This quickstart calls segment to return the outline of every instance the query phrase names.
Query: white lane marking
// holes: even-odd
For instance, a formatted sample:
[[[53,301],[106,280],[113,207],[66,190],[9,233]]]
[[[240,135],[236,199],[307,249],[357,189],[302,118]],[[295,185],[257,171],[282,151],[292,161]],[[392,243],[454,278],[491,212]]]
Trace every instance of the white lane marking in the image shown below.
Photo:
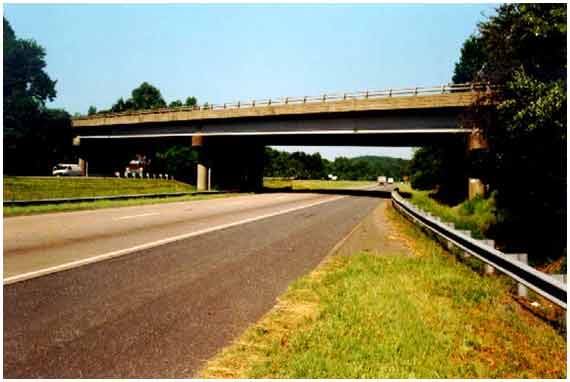
[[[119,220],[130,219],[134,218],[150,216],[158,215],[161,213],[157,212],[153,212],[155,213],[148,213],[135,215],[125,216],[114,218],[111,220]]]
[[[98,262],[112,258],[143,250],[148,249],[185,239],[228,228],[287,213],[329,202],[348,197],[346,196],[338,196],[305,205],[290,208],[267,214],[245,219],[238,221],[200,230],[160,240],[143,244],[120,250],[114,251],[88,258],[74,261],[46,268],[9,277],[3,279],[3,285],[7,285],[45,275],[71,269],[85,265]]]

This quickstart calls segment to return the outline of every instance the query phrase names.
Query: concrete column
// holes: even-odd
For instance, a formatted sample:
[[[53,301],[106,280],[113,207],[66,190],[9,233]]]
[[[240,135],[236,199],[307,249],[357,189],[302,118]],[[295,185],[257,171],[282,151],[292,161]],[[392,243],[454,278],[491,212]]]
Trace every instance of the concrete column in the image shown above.
[[[468,151],[477,150],[483,149],[484,150],[488,149],[488,144],[485,138],[481,129],[476,128],[469,136],[468,141]],[[473,199],[478,196],[485,196],[485,187],[481,180],[477,178],[469,178],[468,183],[468,196],[469,200]]]
[[[87,162],[85,159],[81,158],[79,158],[78,163],[81,172],[81,176],[86,176],[88,175],[87,170]]]
[[[199,152],[198,159],[199,157],[199,161],[197,165],[197,172],[196,185],[197,191],[203,191],[207,190],[208,182],[208,170],[205,164],[203,149],[204,144],[204,140],[203,136],[192,136],[192,147],[198,148]]]

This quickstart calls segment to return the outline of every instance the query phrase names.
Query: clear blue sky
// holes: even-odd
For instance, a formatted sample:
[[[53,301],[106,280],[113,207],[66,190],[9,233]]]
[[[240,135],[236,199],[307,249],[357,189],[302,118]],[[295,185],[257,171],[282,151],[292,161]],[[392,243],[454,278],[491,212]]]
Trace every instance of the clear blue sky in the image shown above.
[[[167,102],[192,95],[202,102],[216,103],[272,97],[310,95],[332,92],[444,84],[449,82],[463,41],[476,30],[477,23],[493,12],[494,5],[477,4],[401,5],[378,4],[370,5],[292,5],[208,5],[192,4],[162,5],[58,4],[52,5],[20,4],[4,4],[4,14],[19,37],[34,39],[47,50],[47,73],[57,81],[57,99],[49,106],[63,108],[72,114],[76,112],[86,113],[89,106],[94,105],[99,109],[108,108],[120,97],[128,98],[132,89],[145,80],[159,88]],[[370,154],[410,157],[412,149],[319,148],[323,155],[330,158],[340,155],[351,156]],[[315,152],[316,148],[303,148],[308,152]]]

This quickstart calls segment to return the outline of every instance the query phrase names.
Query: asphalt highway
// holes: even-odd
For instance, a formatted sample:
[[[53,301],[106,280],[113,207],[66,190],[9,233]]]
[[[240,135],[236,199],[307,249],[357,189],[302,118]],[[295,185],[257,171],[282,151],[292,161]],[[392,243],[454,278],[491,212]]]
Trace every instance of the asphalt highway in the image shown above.
[[[192,377],[203,363],[271,308],[290,282],[314,268],[338,241],[381,202],[379,198],[304,194],[265,194],[222,199],[4,219],[4,378],[177,378]],[[87,261],[96,256],[98,261],[42,276],[42,270],[64,264]],[[27,280],[6,284],[6,280],[24,274],[33,275]],[[107,253],[119,253],[120,256],[105,258]]]

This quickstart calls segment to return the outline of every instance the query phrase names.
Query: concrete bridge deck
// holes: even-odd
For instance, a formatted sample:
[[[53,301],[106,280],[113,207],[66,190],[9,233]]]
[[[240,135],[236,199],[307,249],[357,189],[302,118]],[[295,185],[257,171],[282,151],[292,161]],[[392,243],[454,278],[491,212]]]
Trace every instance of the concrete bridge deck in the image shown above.
[[[451,85],[427,88],[414,88],[338,94],[331,94],[314,97],[281,98],[276,100],[267,100],[243,102],[197,107],[186,107],[119,113],[112,113],[74,118],[72,122],[73,127],[80,128],[112,126],[153,125],[167,125],[192,124],[244,120],[275,120],[307,118],[350,115],[363,115],[377,112],[396,111],[442,110],[459,112],[476,100],[486,88],[480,85]]]

